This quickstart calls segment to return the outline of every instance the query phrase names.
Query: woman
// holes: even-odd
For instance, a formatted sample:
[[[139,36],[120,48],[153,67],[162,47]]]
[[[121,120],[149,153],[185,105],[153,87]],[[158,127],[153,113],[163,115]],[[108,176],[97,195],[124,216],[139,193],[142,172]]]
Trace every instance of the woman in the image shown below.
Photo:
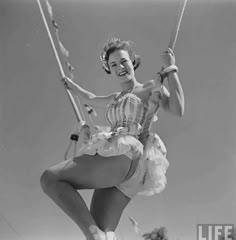
[[[184,97],[182,88],[178,78],[174,54],[170,48],[163,53],[164,70],[159,75],[156,80],[151,80],[144,84],[139,83],[135,77],[135,71],[140,64],[140,58],[132,51],[131,42],[113,38],[105,44],[101,57],[104,69],[108,74],[112,74],[120,82],[121,92],[114,93],[108,96],[98,96],[80,87],[68,78],[62,79],[65,84],[88,105],[107,108],[107,119],[111,127],[110,132],[101,132],[92,136],[89,142],[82,147],[78,157],[58,164],[46,170],[41,177],[41,184],[44,191],[80,228],[88,240],[96,240],[115,239],[114,232],[124,209],[133,197],[137,194],[152,195],[163,190],[166,183],[165,173],[168,166],[165,147],[158,135],[149,131],[151,122],[160,107],[179,116],[183,116],[184,108]],[[80,189],[95,189],[89,210],[77,190]],[[161,77],[167,77],[169,91],[160,83]]]

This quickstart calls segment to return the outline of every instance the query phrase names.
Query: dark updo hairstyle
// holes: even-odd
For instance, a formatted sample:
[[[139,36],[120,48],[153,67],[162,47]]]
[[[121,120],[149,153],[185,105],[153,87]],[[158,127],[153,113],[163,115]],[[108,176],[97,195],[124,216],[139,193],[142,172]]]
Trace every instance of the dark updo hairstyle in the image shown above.
[[[140,61],[140,56],[135,54],[132,48],[133,43],[131,41],[127,41],[121,40],[117,38],[112,38],[108,40],[104,46],[100,58],[102,62],[103,66],[103,69],[107,72],[105,73],[111,74],[111,73],[108,62],[110,54],[111,54],[117,50],[126,50],[128,53],[133,64],[135,70],[138,68],[141,62]]]

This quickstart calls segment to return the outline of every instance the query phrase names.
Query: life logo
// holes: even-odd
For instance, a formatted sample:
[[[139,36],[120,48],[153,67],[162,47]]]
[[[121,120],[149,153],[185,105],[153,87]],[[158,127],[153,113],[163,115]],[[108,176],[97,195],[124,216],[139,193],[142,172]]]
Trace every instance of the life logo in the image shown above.
[[[197,227],[197,240],[234,240],[234,225],[232,224],[198,224]]]

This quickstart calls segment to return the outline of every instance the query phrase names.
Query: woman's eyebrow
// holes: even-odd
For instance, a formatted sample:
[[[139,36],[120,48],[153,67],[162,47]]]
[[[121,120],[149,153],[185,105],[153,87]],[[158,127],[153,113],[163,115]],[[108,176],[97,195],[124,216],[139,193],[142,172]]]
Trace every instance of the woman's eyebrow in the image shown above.
[[[111,63],[110,61],[110,65],[116,63],[116,61],[112,61]]]
[[[120,61],[121,62],[125,60],[126,61],[128,59],[124,58],[121,58]],[[116,61],[114,61],[110,62],[111,65],[115,63],[116,65]]]

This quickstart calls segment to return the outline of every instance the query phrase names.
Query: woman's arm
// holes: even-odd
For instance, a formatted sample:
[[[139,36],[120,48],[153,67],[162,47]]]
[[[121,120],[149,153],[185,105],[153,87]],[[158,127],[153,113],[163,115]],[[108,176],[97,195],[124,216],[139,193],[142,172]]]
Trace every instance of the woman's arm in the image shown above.
[[[88,104],[89,105],[97,107],[107,107],[107,103],[108,105],[110,101],[112,101],[117,94],[118,93],[114,93],[110,95],[106,96],[97,96],[91,92],[88,91],[81,87],[70,79],[70,78],[67,77],[62,79],[63,83],[76,95],[81,99],[83,100],[83,102]]]
[[[184,95],[183,91],[178,75],[176,71],[172,71],[167,74],[168,85],[168,90],[164,87],[163,95],[162,98],[161,103],[162,101],[162,107],[166,110],[178,116],[182,117],[184,114]],[[162,55],[165,66],[175,65],[175,58],[172,50],[170,48],[167,52],[166,50],[163,55]]]
[[[161,101],[162,108],[165,110],[175,114],[176,115],[182,117],[184,114],[184,95],[183,90],[178,77],[177,73],[173,72],[174,73],[170,73],[168,77],[168,82],[169,92],[164,86],[164,89]]]

